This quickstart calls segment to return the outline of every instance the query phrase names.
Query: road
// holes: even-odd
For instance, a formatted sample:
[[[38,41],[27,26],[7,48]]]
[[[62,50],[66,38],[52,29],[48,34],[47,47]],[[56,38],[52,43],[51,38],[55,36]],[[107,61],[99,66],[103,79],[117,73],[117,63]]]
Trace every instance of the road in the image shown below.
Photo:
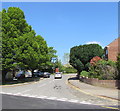
[[[81,92],[79,92],[69,86],[67,82],[68,77],[70,77],[69,73],[68,75],[64,75],[62,79],[54,79],[54,77],[52,74],[50,78],[46,78],[40,81],[22,85],[6,86],[2,88],[2,108],[5,109],[107,109],[104,107],[101,106],[111,102],[106,100],[97,98],[89,95],[87,95]]]

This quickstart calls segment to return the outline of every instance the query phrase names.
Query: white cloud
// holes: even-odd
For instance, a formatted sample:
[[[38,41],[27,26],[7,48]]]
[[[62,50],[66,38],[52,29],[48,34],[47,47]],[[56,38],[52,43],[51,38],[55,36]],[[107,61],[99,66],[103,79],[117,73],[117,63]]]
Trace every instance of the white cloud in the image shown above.
[[[102,44],[100,42],[94,41],[90,41],[92,42],[87,42],[84,44],[99,44],[101,47],[102,45],[103,50],[104,49],[104,45],[103,47]]]
[[[101,45],[101,43],[96,41],[90,41],[92,42],[87,42],[84,44],[97,44]]]

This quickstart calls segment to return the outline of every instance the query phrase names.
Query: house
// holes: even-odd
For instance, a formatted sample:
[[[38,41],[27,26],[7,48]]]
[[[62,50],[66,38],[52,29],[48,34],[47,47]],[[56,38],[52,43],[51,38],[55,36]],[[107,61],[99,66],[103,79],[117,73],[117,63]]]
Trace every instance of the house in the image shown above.
[[[119,37],[116,39],[104,48],[105,54],[105,60],[108,60],[117,61],[118,52],[119,54],[120,52],[120,45],[119,47],[120,43],[120,37]]]

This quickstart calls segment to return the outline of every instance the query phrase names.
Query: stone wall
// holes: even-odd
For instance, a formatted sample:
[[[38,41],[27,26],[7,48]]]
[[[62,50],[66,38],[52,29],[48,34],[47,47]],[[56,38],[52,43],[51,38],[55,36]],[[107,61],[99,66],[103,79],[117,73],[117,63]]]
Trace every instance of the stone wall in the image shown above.
[[[106,87],[111,88],[115,88],[120,89],[120,80],[100,80],[96,78],[92,78],[80,77],[80,79],[81,81],[86,83],[89,84],[96,86]]]

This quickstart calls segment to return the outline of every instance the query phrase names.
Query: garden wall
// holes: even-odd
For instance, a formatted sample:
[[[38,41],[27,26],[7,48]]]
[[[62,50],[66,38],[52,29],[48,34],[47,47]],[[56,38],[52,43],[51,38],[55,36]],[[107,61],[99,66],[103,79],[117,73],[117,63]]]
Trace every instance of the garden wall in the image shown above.
[[[86,83],[89,84],[96,86],[106,87],[111,88],[115,88],[120,89],[120,80],[100,80],[96,78],[92,78],[80,77],[80,79],[81,81]]]

